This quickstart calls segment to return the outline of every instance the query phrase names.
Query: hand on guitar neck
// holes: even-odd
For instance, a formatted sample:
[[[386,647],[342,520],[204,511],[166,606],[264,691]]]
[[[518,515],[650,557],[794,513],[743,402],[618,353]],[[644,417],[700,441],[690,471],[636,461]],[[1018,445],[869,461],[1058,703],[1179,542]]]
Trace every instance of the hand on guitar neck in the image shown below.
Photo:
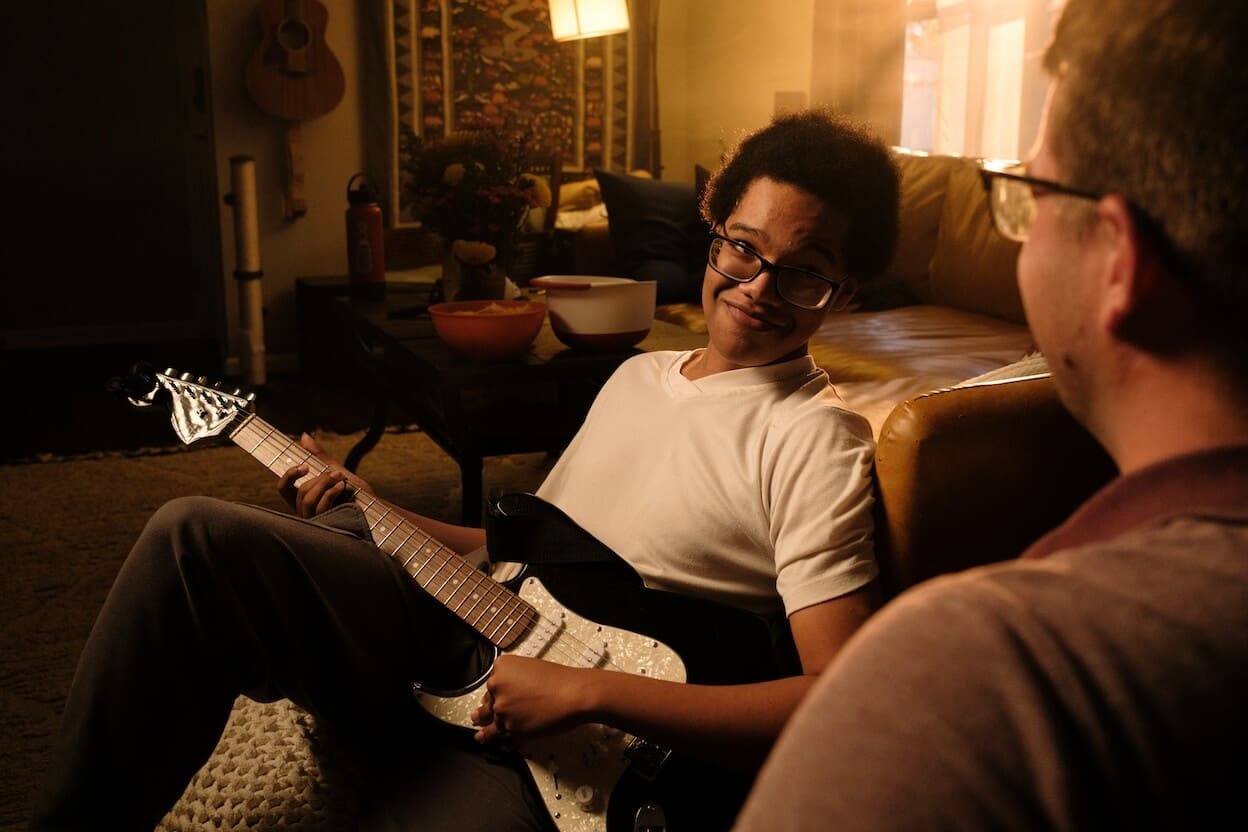
[[[373,493],[371,486],[362,478],[348,471],[321,447],[311,435],[303,432],[298,443],[329,468],[321,474],[312,474],[307,462],[290,468],[281,475],[278,482],[278,492],[294,510],[297,516],[309,519],[328,510],[339,503],[350,498],[347,487],[349,483],[357,490]]]

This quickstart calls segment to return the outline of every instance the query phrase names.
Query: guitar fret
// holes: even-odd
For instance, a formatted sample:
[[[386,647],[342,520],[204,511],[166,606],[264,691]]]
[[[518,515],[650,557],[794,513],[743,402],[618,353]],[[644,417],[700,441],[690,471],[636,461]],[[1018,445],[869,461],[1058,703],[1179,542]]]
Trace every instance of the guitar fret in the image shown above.
[[[497,606],[491,608],[493,614],[489,622],[489,630],[481,629],[482,634],[493,643],[498,644],[497,638],[501,628],[504,633],[510,628],[513,622],[509,617],[512,611],[509,599],[503,598],[502,603]],[[504,619],[496,625],[494,621],[500,614],[504,616]]]
[[[377,547],[397,562],[416,583],[485,638],[505,649],[534,625],[538,615],[529,603],[484,574],[403,516],[401,512],[369,493],[348,485],[348,493],[361,509]],[[307,465],[309,473],[295,483],[324,473],[331,468],[290,438],[252,414],[229,435],[234,442],[279,476],[296,465]]]
[[[532,627],[536,620],[536,616],[519,615],[512,623],[497,639],[495,643],[509,645],[516,642]]]
[[[461,578],[455,592],[448,601],[448,606],[452,606],[452,611],[466,620],[466,616],[461,612],[463,605],[476,595],[482,580],[489,580],[476,569],[460,568]]]
[[[417,546],[415,550],[413,550],[412,554],[408,556],[408,558],[401,562],[406,570],[412,559],[416,557],[420,552],[420,546]]]
[[[426,568],[431,566],[433,558],[438,554],[439,547],[436,542],[431,537],[420,544],[409,561],[418,555],[422,555],[422,559],[413,572],[409,567],[408,571],[417,581],[422,587],[426,587],[427,579],[421,577],[419,573]]]
[[[441,601],[445,602],[446,598],[442,594],[448,582],[455,578],[456,574],[452,564],[448,561],[444,561],[443,566],[451,567],[451,574],[444,578],[442,584],[432,593]]]
[[[498,622],[491,632],[491,638],[498,644],[510,643],[509,635],[519,626],[523,629],[526,623],[523,613],[526,608],[513,602],[513,597],[506,594],[500,594],[500,608],[504,616],[502,620]]]
[[[409,522],[400,525],[409,529],[408,533],[404,540],[398,543],[393,550],[393,554],[401,554],[403,549],[419,529]],[[403,561],[404,565],[406,566],[406,561]]]
[[[461,614],[461,618],[476,627],[476,619],[477,615],[476,608],[484,601],[488,602],[490,595],[490,582],[483,582],[477,588],[479,591],[472,596],[475,600],[471,608]]]
[[[237,437],[246,431],[255,429],[252,424],[257,418],[254,413],[247,413],[245,418],[238,425],[229,435],[232,441],[239,443]]]
[[[438,575],[445,564],[444,562],[434,565],[433,558],[437,553],[436,548],[425,560],[416,573],[411,573],[421,584],[424,589],[436,598],[436,592],[430,588],[430,584]],[[425,568],[433,566],[432,575],[424,578],[420,577],[418,573]]]
[[[262,427],[267,428],[268,432],[260,438],[260,439],[251,449],[245,449],[254,456],[256,450],[274,432],[273,428],[266,424]]]
[[[378,547],[385,551],[393,551],[386,549],[386,544],[391,535],[401,527],[401,521],[394,523],[382,538],[378,539],[374,532],[374,541]],[[383,509],[377,524],[373,526],[374,530],[384,530],[383,524],[392,512],[388,509]]]
[[[279,443],[272,460],[267,466],[272,471],[280,475],[295,465],[302,464],[303,460],[297,460],[290,452],[296,445],[288,440]]]

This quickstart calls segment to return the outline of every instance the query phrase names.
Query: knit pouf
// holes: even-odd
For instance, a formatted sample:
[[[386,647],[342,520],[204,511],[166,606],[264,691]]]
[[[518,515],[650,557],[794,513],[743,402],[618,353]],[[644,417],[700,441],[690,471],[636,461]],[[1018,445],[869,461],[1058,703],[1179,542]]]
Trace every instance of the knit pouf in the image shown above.
[[[325,832],[356,829],[354,797],[349,767],[336,757],[332,744],[317,734],[314,718],[286,700],[260,704],[240,695],[212,757],[195,776],[183,796],[157,827],[158,832],[201,832],[205,830],[252,830],[285,829]]]

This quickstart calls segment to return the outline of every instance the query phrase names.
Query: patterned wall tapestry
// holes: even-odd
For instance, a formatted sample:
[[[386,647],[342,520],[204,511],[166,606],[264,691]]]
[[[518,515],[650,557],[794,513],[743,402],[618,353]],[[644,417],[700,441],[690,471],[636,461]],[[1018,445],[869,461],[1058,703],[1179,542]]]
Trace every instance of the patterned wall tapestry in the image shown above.
[[[538,153],[560,152],[566,170],[630,169],[631,127],[629,115],[629,38],[627,34],[563,43],[553,41],[546,0],[391,0],[388,20],[393,122],[397,128],[391,140],[391,171],[403,170],[401,131],[408,131],[430,138],[504,117],[531,128],[542,145]],[[396,177],[391,176],[391,214],[401,226],[413,220]]]

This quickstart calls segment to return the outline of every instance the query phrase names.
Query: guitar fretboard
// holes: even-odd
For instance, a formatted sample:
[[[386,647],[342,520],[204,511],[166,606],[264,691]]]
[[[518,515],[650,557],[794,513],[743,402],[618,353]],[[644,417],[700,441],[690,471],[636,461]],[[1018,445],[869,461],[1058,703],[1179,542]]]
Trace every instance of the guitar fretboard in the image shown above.
[[[503,650],[510,648],[537,623],[540,614],[530,604],[475,568],[466,560],[407,519],[393,506],[348,482],[347,489],[363,513],[378,548],[397,561],[420,586],[484,637]],[[278,477],[294,466],[306,464],[310,470],[303,480],[317,476],[332,469],[296,442],[254,415],[249,415],[230,435],[230,439]]]

